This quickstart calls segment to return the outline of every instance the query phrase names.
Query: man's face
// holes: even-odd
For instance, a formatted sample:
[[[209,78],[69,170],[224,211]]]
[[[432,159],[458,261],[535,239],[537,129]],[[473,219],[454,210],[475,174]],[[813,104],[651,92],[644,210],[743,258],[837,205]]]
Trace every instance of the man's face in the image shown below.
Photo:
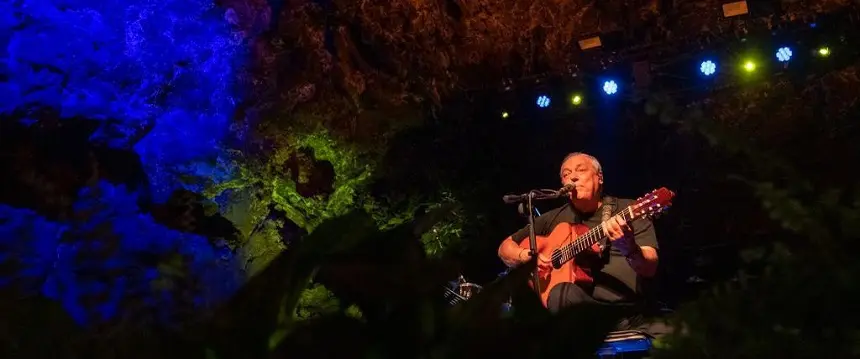
[[[596,200],[599,195],[599,191],[603,181],[602,174],[597,172],[591,159],[583,155],[577,155],[567,159],[561,166],[561,179],[562,185],[569,183],[575,184],[576,188],[575,200]]]

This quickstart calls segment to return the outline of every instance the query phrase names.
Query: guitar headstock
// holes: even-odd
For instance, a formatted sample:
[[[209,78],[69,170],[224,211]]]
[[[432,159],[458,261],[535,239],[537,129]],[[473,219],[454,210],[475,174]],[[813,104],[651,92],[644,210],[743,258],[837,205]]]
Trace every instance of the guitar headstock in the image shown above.
[[[631,205],[631,211],[635,219],[636,218],[644,217],[650,219],[655,218],[667,210],[672,204],[672,200],[675,195],[672,191],[664,187],[656,189],[637,199],[633,205]]]

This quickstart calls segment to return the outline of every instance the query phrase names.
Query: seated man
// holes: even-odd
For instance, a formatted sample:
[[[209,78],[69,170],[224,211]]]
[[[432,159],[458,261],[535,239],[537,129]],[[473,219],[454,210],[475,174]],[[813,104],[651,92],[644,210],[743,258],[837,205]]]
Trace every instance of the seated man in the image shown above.
[[[561,283],[550,289],[546,305],[552,312],[573,304],[587,302],[599,304],[640,304],[638,278],[652,278],[656,272],[658,261],[656,236],[651,222],[646,219],[639,219],[627,224],[620,216],[612,216],[632,203],[630,199],[617,199],[602,195],[603,175],[600,163],[592,156],[582,153],[571,153],[562,162],[560,174],[562,184],[574,184],[576,190],[571,192],[567,203],[536,218],[534,226],[536,236],[547,236],[559,223],[572,223],[583,224],[592,229],[605,221],[604,230],[609,238],[599,247],[600,252],[591,253],[587,251],[576,257],[576,264],[582,268],[582,272],[578,272],[574,283]],[[498,255],[507,266],[514,267],[530,260],[530,251],[517,246],[523,241],[528,241],[528,227],[525,227],[504,240],[498,250]],[[549,259],[539,254],[538,263],[539,271],[547,271],[552,269]]]

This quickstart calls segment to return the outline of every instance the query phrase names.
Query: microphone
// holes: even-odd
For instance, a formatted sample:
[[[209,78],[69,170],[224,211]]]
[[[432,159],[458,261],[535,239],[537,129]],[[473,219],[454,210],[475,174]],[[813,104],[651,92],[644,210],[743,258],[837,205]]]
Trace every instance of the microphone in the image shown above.
[[[558,195],[561,196],[567,195],[567,194],[576,192],[575,184],[571,183],[567,183],[558,191]]]

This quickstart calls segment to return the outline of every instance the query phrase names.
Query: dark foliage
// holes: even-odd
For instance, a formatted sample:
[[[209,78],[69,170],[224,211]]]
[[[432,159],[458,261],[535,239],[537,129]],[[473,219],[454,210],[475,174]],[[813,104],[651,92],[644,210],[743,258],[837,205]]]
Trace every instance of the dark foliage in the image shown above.
[[[552,317],[524,284],[534,263],[515,270],[507,277],[488,286],[471,300],[453,307],[442,301],[442,287],[454,272],[451,265],[423,258],[418,241],[416,230],[424,226],[420,221],[386,232],[378,232],[368,214],[355,212],[326,222],[312,234],[277,257],[264,271],[254,278],[228,303],[208,319],[186,323],[181,328],[170,330],[162,327],[126,328],[111,333],[92,328],[88,331],[70,323],[63,325],[65,314],[54,303],[40,299],[4,296],[4,309],[13,304],[18,316],[5,318],[7,357],[143,358],[156,356],[166,358],[267,358],[309,357],[314,358],[355,358],[470,357],[485,355],[504,358],[517,358],[523,355],[564,355],[568,357],[591,357],[607,331],[612,328],[620,313],[604,312],[595,308],[575,308]],[[337,313],[297,323],[292,320],[299,296],[316,273],[318,280],[349,301],[358,304],[363,314],[360,319]],[[511,316],[502,316],[501,306],[512,294],[518,299],[518,306]],[[569,338],[576,338],[577,345],[571,353]],[[565,333],[563,339],[550,333]],[[586,322],[588,326],[573,324]]]
[[[268,268],[251,282],[226,310],[231,313],[218,316],[234,318],[225,328],[232,347],[243,341],[247,346],[236,346],[235,357],[245,357],[256,349],[265,352],[268,335],[281,329],[287,333],[273,353],[276,357],[364,357],[368,355],[403,358],[427,356],[455,357],[480,354],[495,347],[489,344],[516,335],[530,337],[527,318],[544,310],[536,301],[526,302],[513,318],[502,319],[501,307],[512,291],[523,286],[529,269],[524,267],[503,280],[490,286],[473,300],[451,310],[443,300],[442,286],[456,273],[452,265],[424,258],[415,229],[424,226],[420,221],[384,232],[378,232],[367,215],[358,212],[326,222],[308,237],[275,260]],[[289,317],[280,316],[284,321],[277,325],[278,313],[287,313],[294,307],[297,294],[307,283],[312,272],[318,272],[316,280],[324,284],[340,297],[358,305],[363,315],[358,319],[339,314],[321,317],[297,324],[290,323]],[[553,318],[544,312],[545,325],[551,325],[550,318],[561,321],[565,315]],[[538,344],[532,349],[552,350]],[[585,345],[585,350],[594,350],[597,345]],[[513,357],[516,351],[507,351],[506,357]],[[612,319],[603,318],[611,328]],[[227,357],[234,357],[229,350],[224,352]],[[356,343],[348,349],[341,346]]]

